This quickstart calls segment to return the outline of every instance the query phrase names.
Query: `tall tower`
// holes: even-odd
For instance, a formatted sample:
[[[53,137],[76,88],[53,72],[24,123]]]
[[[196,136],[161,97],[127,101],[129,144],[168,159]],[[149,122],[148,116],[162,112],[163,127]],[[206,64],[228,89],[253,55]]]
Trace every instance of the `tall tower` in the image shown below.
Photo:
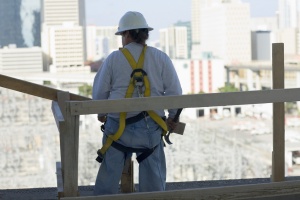
[[[191,22],[192,34],[192,44],[200,44],[200,39],[201,23],[200,24],[201,18],[201,2],[205,2],[202,0],[192,0],[192,4],[191,8],[192,8],[191,12],[192,18]]]
[[[71,22],[75,24],[73,25],[85,26],[85,5],[84,0],[65,0],[61,1],[57,0],[43,0],[43,4],[42,6],[43,10],[43,14],[42,23],[47,25],[48,26],[59,26],[67,22]]]
[[[192,41],[192,37],[191,34],[192,36],[191,29],[191,23],[190,21],[184,22],[178,21],[180,22],[175,23],[174,26],[182,26],[187,28],[187,45],[188,53],[187,51],[188,55],[187,58],[191,58]]]
[[[192,48],[191,57],[194,58],[201,58],[201,42],[202,18],[202,10],[206,7],[218,2],[221,2],[221,0],[192,0],[191,11],[191,27],[192,33],[191,32],[192,41]]]
[[[118,36],[115,35],[115,30],[118,28],[115,26],[87,26],[86,31],[87,35],[86,39],[87,49],[87,59],[93,61],[94,61],[98,60],[102,58],[106,58],[112,51],[117,50],[121,45],[122,47],[122,38]]]
[[[299,0],[279,0],[279,27],[282,28],[295,28],[299,27],[299,23],[300,23],[299,19],[300,15],[300,4]]]
[[[25,47],[40,46],[40,0],[0,0],[0,49],[10,44],[14,44],[18,47]]]
[[[192,35],[191,33],[192,39],[192,44],[191,57],[194,58],[201,58],[200,41],[201,35],[200,37],[201,27],[201,8],[203,5],[205,0],[192,0],[192,4],[191,9],[192,7],[191,14],[191,25]]]
[[[188,57],[188,50],[187,27],[183,26],[173,26],[168,28],[162,29],[159,30],[160,34],[160,42],[161,50],[168,54],[172,59],[187,59]]]
[[[0,48],[4,48],[2,47],[11,44],[15,44],[19,47],[25,47],[24,40],[22,33],[22,25],[20,13],[21,5],[21,0],[9,0],[11,1],[4,0],[0,0]],[[10,23],[13,21],[15,23]]]
[[[222,3],[215,4],[208,7],[202,9],[202,20],[201,41],[201,45],[202,51],[208,53],[212,53],[216,57],[223,59],[227,63],[249,62],[251,59],[250,15],[250,7],[248,3],[243,3],[237,0],[233,1],[225,1],[223,0]]]
[[[44,0],[42,6],[42,33],[43,41],[42,45],[44,53],[48,56],[48,62],[50,66],[55,71],[71,71],[80,69],[80,67],[84,67],[84,63],[86,59],[85,24],[85,0],[66,0],[62,1],[56,0]],[[45,71],[49,71],[49,68],[46,68]]]

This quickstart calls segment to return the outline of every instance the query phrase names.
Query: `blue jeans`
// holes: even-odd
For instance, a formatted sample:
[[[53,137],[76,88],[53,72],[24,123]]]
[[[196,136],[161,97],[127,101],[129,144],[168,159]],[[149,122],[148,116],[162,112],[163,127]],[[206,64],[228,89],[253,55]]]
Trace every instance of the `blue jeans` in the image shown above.
[[[158,145],[154,152],[139,164],[139,192],[161,191],[165,191],[166,175],[166,166],[164,150],[164,146],[161,137],[162,129],[149,117],[147,117],[147,121],[144,119],[132,124],[126,126],[122,135],[117,142],[125,146],[135,148],[152,148]],[[132,155],[120,151],[111,146],[106,152],[103,161],[100,166],[96,180],[94,191],[94,195],[115,194],[119,193],[119,183],[122,173],[126,157],[130,156]],[[105,130],[103,140],[104,144],[106,140],[106,135],[114,134],[117,130],[119,126],[118,120],[109,117],[105,125]]]

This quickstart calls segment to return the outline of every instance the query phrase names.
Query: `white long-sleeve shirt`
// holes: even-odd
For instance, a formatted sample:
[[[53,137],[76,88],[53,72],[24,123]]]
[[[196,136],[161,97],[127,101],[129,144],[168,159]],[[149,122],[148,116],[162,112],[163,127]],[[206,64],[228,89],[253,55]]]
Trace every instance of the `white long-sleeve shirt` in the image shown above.
[[[93,89],[93,100],[114,99],[120,99],[124,98],[131,78],[132,68],[121,51],[118,50],[111,53],[105,60],[94,78]],[[182,95],[182,90],[177,74],[170,58],[163,52],[155,48],[148,46],[146,50],[143,69],[147,74],[150,83],[151,91],[151,96],[159,96]],[[123,47],[129,50],[136,62],[137,62],[144,46],[133,42]],[[177,109],[169,109],[169,117],[173,118],[176,113]],[[127,112],[127,118],[137,115],[140,112]],[[119,118],[119,113],[109,113],[108,117]],[[161,116],[165,116],[164,110],[155,110],[156,113]],[[132,98],[138,97],[137,91],[135,90]]]

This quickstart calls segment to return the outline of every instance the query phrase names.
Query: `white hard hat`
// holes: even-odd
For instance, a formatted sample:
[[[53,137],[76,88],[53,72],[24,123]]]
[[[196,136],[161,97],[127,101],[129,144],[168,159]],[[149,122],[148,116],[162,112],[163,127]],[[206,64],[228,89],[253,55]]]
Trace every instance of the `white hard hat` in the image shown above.
[[[128,30],[137,29],[141,29],[146,28],[150,31],[154,29],[150,27],[149,27],[144,17],[141,13],[133,11],[128,11],[130,12],[125,13],[119,22],[118,30],[115,34],[115,35],[119,35],[123,32]]]

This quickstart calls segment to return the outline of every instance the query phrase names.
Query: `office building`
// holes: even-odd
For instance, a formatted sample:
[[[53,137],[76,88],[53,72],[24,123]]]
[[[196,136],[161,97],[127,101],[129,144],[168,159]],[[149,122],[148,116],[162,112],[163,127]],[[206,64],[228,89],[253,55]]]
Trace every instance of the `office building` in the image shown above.
[[[272,34],[270,31],[252,31],[251,34],[251,44],[252,56],[252,60],[266,61],[270,61],[272,56],[271,53],[271,46],[272,38],[271,40]]]
[[[184,76],[178,76],[183,89],[183,94],[198,94],[203,92],[206,93],[218,92],[218,88],[222,87],[224,86],[226,74],[225,75],[224,61],[217,59],[191,59],[193,60],[185,59],[171,59],[178,74]]]
[[[62,70],[72,69],[70,68],[77,69],[84,66],[84,52],[82,51],[83,47],[83,31],[81,26],[58,26],[54,27],[51,27],[50,32],[49,38],[51,42],[50,43],[50,54],[52,57],[52,65]]]
[[[24,47],[41,46],[40,27],[40,0],[0,0],[0,49],[11,44],[15,44],[18,47]]]
[[[160,46],[161,50],[168,54],[170,58],[175,59],[187,59],[188,57],[188,52],[187,27],[183,26],[175,26],[164,29],[159,29],[160,35]]]
[[[54,0],[44,0],[42,4],[42,34],[43,42],[42,44],[43,50],[48,57],[47,61],[49,66],[51,66],[51,72],[52,71],[68,71],[83,69],[86,58],[85,27],[85,0],[66,0],[62,1]],[[44,70],[49,72],[50,67],[46,67]]]
[[[0,73],[4,74],[7,73],[15,74],[19,74],[23,72],[42,72],[43,61],[43,57],[41,48],[39,47],[25,48],[18,48],[17,49],[15,45],[10,45],[10,46],[0,49]]]
[[[188,58],[191,58],[192,42],[192,36],[191,23],[190,21],[184,22],[178,21],[180,22],[175,23],[174,26],[182,26],[187,28],[187,44],[188,54]]]
[[[121,47],[122,47],[122,44],[121,37],[115,35],[115,33],[117,29],[117,27],[113,26],[87,26],[86,31],[87,56],[87,59],[93,61],[98,60],[102,58],[106,58],[112,51],[117,50]]]
[[[201,51],[201,30],[203,29],[202,24],[202,17],[203,11],[202,11],[205,7],[210,6],[213,4],[216,4],[220,2],[222,0],[192,0],[191,5],[191,31],[192,29],[191,36],[192,40],[191,49],[191,57],[197,59],[198,59],[202,58]]]
[[[283,28],[285,29],[280,29],[277,31],[275,33],[276,42],[280,43],[284,43],[284,54],[287,55],[295,55],[300,54],[300,35],[299,28]]]
[[[201,9],[203,6],[203,0],[192,0],[192,4],[191,8],[192,8],[191,13],[191,17],[192,17],[191,21],[191,25],[192,35],[191,33],[192,39],[192,58],[201,58],[200,46],[200,42],[201,22]]]
[[[300,8],[300,4],[299,0],[280,0],[278,1],[279,17],[279,27],[282,28],[295,28],[299,27]]]
[[[251,43],[250,20],[250,8],[249,4],[236,1],[224,1],[220,3],[213,4],[202,9],[201,24],[202,27],[201,32],[201,49],[202,53],[210,54],[215,57],[222,59],[227,63],[232,63],[249,62],[251,59]]]
[[[71,22],[75,25],[81,26],[85,26],[85,1],[83,0],[66,0],[62,1],[58,0],[43,0],[42,7],[42,11],[43,15],[42,19],[42,23],[47,25],[48,26],[59,26],[65,23],[66,22]]]

